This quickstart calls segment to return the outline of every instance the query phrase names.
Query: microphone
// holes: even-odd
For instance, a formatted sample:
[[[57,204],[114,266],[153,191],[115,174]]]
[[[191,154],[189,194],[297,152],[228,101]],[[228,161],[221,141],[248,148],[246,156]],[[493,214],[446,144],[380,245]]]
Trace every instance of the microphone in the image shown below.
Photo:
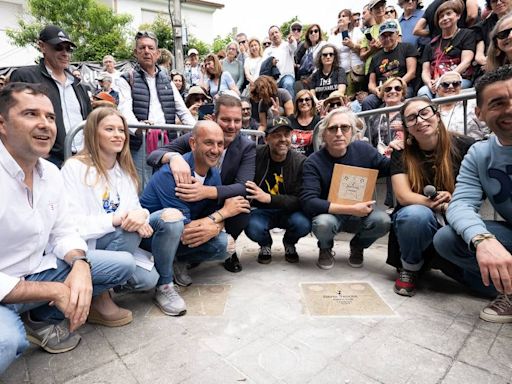
[[[436,189],[433,185],[426,185],[423,190],[423,194],[428,198],[432,200],[438,196],[438,193]]]

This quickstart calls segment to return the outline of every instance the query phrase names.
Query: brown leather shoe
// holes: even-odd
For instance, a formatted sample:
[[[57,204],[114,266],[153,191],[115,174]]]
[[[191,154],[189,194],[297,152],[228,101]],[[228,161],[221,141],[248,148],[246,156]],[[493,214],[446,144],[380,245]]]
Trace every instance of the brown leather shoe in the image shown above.
[[[108,327],[118,327],[126,325],[132,322],[133,318],[131,311],[120,307],[117,311],[109,315],[103,314],[99,312],[91,306],[89,314],[87,321],[92,324],[96,324],[101,325]]]

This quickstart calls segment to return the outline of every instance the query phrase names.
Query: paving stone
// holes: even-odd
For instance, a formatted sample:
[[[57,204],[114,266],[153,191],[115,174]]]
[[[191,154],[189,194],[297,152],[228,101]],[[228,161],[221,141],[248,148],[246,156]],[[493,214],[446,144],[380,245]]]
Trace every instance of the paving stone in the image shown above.
[[[366,375],[352,368],[337,361],[331,361],[325,368],[311,379],[307,384],[315,384],[319,383],[326,384],[380,384],[381,382],[377,381]]]
[[[64,384],[138,384],[138,383],[130,372],[120,360],[116,360],[97,368],[92,371],[70,380]]]
[[[490,384],[509,384],[510,381],[502,377],[500,377],[489,372],[466,364],[460,362],[456,362],[452,367],[442,382],[442,384],[454,384],[467,383]]]

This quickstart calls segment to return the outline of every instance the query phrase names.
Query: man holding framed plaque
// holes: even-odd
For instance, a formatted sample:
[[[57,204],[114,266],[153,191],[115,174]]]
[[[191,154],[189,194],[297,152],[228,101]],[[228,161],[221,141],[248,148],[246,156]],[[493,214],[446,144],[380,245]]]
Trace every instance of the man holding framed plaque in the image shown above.
[[[312,218],[312,230],[318,240],[319,254],[317,264],[320,269],[331,269],[334,265],[334,254],[333,250],[334,236],[342,231],[356,234],[350,242],[350,251],[349,264],[353,267],[362,267],[364,249],[369,247],[374,241],[388,232],[390,225],[390,218],[384,211],[374,208],[375,201],[368,197],[374,193],[376,175],[373,170],[377,170],[379,177],[389,175],[389,159],[382,155],[371,145],[362,141],[353,141],[356,130],[357,116],[348,108],[339,108],[329,113],[320,127],[319,135],[324,143],[324,147],[310,156],[304,163],[303,178],[303,187],[300,197],[305,213]]]

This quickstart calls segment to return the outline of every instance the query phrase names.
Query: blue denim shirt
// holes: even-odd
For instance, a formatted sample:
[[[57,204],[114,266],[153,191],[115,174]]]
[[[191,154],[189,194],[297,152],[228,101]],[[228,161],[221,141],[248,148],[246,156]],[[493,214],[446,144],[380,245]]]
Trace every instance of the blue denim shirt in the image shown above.
[[[185,217],[184,224],[187,224],[194,220],[202,218],[212,213],[218,208],[216,200],[207,199],[196,202],[185,202],[176,197],[175,191],[176,183],[168,165],[164,165],[151,177],[140,198],[141,205],[152,213],[165,208],[175,208],[180,210]],[[210,168],[204,181],[204,186],[216,186],[221,185],[221,181],[219,171],[215,168]],[[189,164],[192,172],[194,171],[194,160],[192,152],[187,152],[183,157],[185,161]]]

